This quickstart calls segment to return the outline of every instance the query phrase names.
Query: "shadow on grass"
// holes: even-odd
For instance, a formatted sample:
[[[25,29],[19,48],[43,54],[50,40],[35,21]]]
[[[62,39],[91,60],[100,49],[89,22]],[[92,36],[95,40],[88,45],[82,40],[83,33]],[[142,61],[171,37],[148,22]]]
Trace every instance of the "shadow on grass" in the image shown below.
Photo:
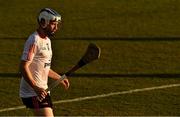
[[[126,78],[124,77],[130,78],[134,78],[138,77],[143,78],[154,78],[152,77],[157,78],[155,77],[160,78],[180,78],[180,73],[140,73],[124,74],[117,74],[111,73],[113,74],[109,73],[107,74],[99,73],[75,73],[70,76],[71,77],[90,77],[105,78],[109,78],[113,77]],[[20,79],[21,75],[18,73],[0,73],[0,77],[3,78],[14,78],[19,77]]]
[[[135,41],[180,41],[180,37],[176,36],[171,36],[173,37],[69,37],[69,38],[64,37],[58,38],[60,37],[56,37],[51,41],[62,40],[76,40],[87,41],[91,40],[92,41],[132,41],[130,42]],[[4,38],[0,37],[0,40],[26,40],[26,37],[2,37]]]

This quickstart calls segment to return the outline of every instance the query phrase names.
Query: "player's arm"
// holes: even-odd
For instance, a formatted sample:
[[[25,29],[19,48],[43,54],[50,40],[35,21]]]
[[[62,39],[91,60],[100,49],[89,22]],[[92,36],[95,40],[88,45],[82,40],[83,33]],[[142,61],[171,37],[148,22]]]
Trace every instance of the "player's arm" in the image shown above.
[[[31,73],[29,69],[29,66],[31,62],[27,61],[23,61],[23,59],[20,64],[20,68],[21,74],[26,81],[31,87],[35,87],[36,86],[36,82],[33,78]]]
[[[59,84],[59,82],[66,78],[66,76],[69,76],[77,70],[84,66],[85,65],[99,58],[100,56],[100,52],[101,52],[99,47],[92,43],[91,42],[88,46],[88,47],[85,53],[76,65],[75,65],[67,72],[63,75],[62,76],[62,77],[57,79],[60,79],[56,81],[49,86],[47,90],[46,88],[46,91],[50,91],[51,90]],[[53,73],[53,72],[51,69],[49,76],[54,77],[50,75],[54,74]],[[59,77],[58,73],[57,75],[56,73],[57,77]]]
[[[60,79],[61,77],[61,75],[60,75],[51,69],[50,68],[48,76],[53,79],[56,80]],[[68,89],[70,84],[69,83],[68,79],[66,78],[61,81],[59,82],[66,88],[64,89]]]
[[[40,96],[44,98],[47,94],[48,93],[44,90],[46,89],[43,89],[39,87],[36,85],[36,81],[34,80],[32,75],[29,69],[29,66],[31,62],[29,61],[24,61],[22,60],[20,64],[20,68],[21,74],[27,83],[34,89],[38,96]]]

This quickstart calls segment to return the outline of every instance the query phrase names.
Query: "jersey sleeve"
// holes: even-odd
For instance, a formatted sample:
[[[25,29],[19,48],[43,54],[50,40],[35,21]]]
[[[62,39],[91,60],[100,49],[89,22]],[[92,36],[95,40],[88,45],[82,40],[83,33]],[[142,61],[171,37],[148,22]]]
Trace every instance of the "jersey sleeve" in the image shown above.
[[[28,61],[32,61],[36,52],[37,48],[37,44],[35,40],[35,38],[31,37],[29,37],[25,44],[23,52],[21,59],[21,60]]]

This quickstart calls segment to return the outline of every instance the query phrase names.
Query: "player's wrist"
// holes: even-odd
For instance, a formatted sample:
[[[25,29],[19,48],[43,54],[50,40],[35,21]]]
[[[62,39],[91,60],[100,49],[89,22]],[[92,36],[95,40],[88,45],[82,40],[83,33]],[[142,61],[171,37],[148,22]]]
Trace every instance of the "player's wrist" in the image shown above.
[[[61,79],[62,76],[58,74],[57,80]]]
[[[39,88],[36,82],[34,83],[33,83],[32,87],[35,91],[36,90]]]
[[[67,77],[64,73],[61,77],[62,80],[66,79]]]
[[[64,80],[65,79],[67,79],[67,76],[64,74],[59,76],[58,81],[59,79],[61,84]]]

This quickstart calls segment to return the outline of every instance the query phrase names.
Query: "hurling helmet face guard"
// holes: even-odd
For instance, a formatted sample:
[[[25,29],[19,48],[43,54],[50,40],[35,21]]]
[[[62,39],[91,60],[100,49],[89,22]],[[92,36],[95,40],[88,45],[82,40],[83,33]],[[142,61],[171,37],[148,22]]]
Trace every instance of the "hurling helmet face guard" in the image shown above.
[[[45,21],[45,26],[44,24],[43,28],[47,28],[46,27],[49,23],[51,21],[55,21],[60,22],[61,20],[61,15],[54,10],[49,8],[45,8],[41,10],[38,17],[38,22],[42,22],[40,21],[43,20]]]

